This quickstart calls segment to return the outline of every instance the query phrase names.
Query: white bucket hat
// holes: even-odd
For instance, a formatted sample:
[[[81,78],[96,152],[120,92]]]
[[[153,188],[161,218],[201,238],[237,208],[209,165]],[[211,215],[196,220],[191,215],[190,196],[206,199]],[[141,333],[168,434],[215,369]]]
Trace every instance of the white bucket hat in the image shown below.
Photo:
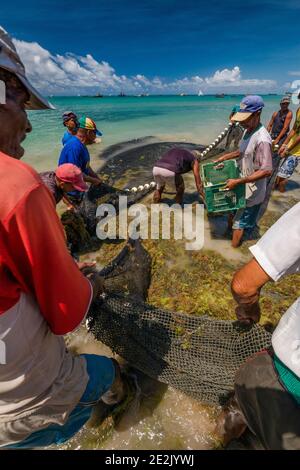
[[[30,95],[29,101],[27,102],[25,107],[30,110],[49,109],[55,109],[53,105],[40,95],[36,89],[31,85],[26,77],[25,72],[25,68],[8,33],[0,26],[0,67],[11,72],[16,75],[25,87]]]

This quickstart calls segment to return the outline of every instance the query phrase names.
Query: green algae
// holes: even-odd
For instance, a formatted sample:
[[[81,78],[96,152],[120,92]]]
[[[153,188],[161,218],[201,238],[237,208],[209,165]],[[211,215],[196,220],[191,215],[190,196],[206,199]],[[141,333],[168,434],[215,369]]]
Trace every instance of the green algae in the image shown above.
[[[160,308],[198,315],[208,315],[217,319],[230,320],[236,320],[235,313],[236,304],[232,297],[230,287],[233,276],[237,268],[219,254],[211,250],[191,251],[186,251],[184,241],[174,240],[144,240],[143,244],[152,258],[151,282],[148,294],[148,303]],[[275,326],[283,314],[299,295],[300,289],[300,280],[298,275],[290,275],[276,283],[270,282],[262,289],[260,298],[261,312],[261,324],[270,324]],[[96,261],[102,265],[109,263],[120,251],[127,242],[121,240],[118,244],[105,242],[95,256]],[[189,348],[188,336],[182,325],[174,325],[174,330],[178,336],[182,338],[182,348]]]

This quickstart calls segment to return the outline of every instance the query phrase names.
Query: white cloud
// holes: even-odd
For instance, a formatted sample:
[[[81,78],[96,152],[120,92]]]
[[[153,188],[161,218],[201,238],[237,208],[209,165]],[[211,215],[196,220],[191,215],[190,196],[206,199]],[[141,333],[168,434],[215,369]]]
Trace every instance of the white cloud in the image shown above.
[[[216,86],[220,85],[223,87],[234,87],[249,88],[266,90],[270,90],[275,89],[277,85],[276,81],[272,80],[250,79],[242,79],[240,68],[236,66],[231,70],[229,69],[217,70],[213,76],[205,79],[206,83],[211,86]]]
[[[199,75],[167,81],[159,77],[150,78],[138,73],[134,76],[118,75],[113,67],[105,61],[99,62],[91,55],[81,56],[69,53],[63,55],[52,54],[37,43],[30,43],[14,39],[14,43],[25,65],[28,77],[39,90],[45,94],[73,95],[78,94],[92,94],[97,92],[117,94],[121,91],[130,94],[150,93],[157,94],[198,93],[200,88],[207,93],[227,90],[246,92],[274,91],[278,85],[272,80],[250,79],[243,79],[238,65],[230,69],[217,70],[211,77],[203,78]]]

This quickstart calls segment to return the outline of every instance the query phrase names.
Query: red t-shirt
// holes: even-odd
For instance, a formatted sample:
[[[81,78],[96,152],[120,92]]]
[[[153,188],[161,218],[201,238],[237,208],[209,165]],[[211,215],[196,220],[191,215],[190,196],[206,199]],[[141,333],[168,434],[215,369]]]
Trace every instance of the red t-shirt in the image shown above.
[[[89,306],[92,294],[91,284],[81,273],[67,250],[63,229],[54,207],[52,195],[44,185],[36,172],[28,165],[16,159],[10,157],[0,152],[0,304],[0,315],[13,306],[19,299],[21,291],[33,295],[37,302],[44,317],[53,333],[61,335],[69,332],[79,325],[86,313]]]

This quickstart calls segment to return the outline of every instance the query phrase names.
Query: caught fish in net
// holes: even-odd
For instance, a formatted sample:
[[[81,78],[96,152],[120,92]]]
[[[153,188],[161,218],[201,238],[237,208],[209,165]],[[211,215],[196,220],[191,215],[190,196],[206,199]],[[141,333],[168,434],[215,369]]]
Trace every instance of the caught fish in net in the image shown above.
[[[257,351],[270,346],[272,336],[258,324],[248,328],[242,327],[238,322],[217,320],[207,316],[199,316],[169,311],[152,306],[144,302],[150,282],[151,270],[151,262],[149,256],[139,241],[130,240],[128,244],[115,260],[101,272],[105,279],[105,293],[92,305],[88,319],[88,327],[95,337],[121,356],[131,365],[153,378],[170,385],[206,404],[219,404],[224,402],[233,390],[235,372],[245,360]]]

